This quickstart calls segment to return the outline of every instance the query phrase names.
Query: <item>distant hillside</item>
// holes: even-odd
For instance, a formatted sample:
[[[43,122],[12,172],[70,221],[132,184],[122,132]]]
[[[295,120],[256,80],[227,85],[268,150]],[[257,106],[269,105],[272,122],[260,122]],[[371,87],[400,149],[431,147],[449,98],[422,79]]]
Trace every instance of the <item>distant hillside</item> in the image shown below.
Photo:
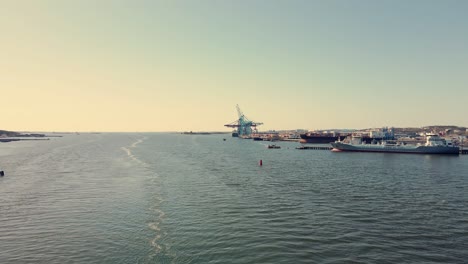
[[[427,126],[420,128],[401,128],[395,129],[395,131],[406,132],[424,132],[428,133],[433,132],[442,132],[446,133],[465,134],[467,130],[467,128],[466,127],[462,127],[450,125],[430,125],[432,126]]]
[[[422,128],[422,129],[427,130],[436,130],[438,131],[449,130],[456,131],[454,130],[466,131],[467,128],[466,127],[462,127],[450,125],[433,125],[431,126],[427,126]]]

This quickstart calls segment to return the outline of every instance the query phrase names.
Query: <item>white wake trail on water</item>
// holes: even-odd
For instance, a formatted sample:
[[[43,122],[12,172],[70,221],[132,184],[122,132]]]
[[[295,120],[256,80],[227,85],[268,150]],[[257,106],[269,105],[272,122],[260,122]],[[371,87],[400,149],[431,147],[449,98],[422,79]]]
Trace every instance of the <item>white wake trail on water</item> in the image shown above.
[[[153,252],[148,255],[149,259],[152,260],[156,257],[163,252],[171,257],[175,258],[175,254],[170,252],[170,246],[162,243],[161,239],[167,236],[167,232],[161,229],[161,225],[164,221],[166,214],[160,208],[162,202],[164,201],[159,194],[155,199],[154,204],[148,209],[154,212],[155,219],[147,224],[148,228],[154,233],[154,237],[149,241],[150,245],[154,248]],[[138,145],[146,141],[148,137],[143,137],[138,139],[128,146],[121,148],[127,155],[131,160],[139,164],[146,169],[151,169],[151,166],[137,157],[133,152],[134,149],[138,147]],[[151,171],[152,177],[152,181],[159,181],[159,176],[157,172]]]
[[[148,227],[156,233],[156,236],[152,239],[150,243],[154,248],[157,254],[158,253],[162,250],[162,245],[158,243],[161,238],[161,235],[166,235],[165,233],[163,234],[161,232],[160,224],[161,224],[164,218],[165,214],[164,212],[158,209],[153,209],[157,214],[158,212],[158,218],[157,216],[158,221],[152,222],[148,224]]]
[[[142,143],[143,141],[147,139],[147,137],[143,137],[145,138],[139,139],[130,146],[131,148],[135,148],[138,144]]]
[[[141,138],[132,143],[130,146],[126,147],[121,147],[121,148],[125,153],[126,151],[127,156],[133,160],[141,165],[146,167],[148,164],[141,160],[133,154],[132,149],[136,148],[138,144],[143,143],[147,138],[148,137],[145,137]]]
[[[153,231],[155,235],[150,241],[151,246],[153,247],[154,251],[148,255],[149,261],[157,261],[159,256],[162,254],[169,257],[173,259],[176,257],[174,252],[171,252],[169,244],[163,242],[167,237],[167,232],[162,229],[161,226],[165,220],[166,216],[165,212],[159,209],[164,200],[160,197],[156,197],[153,207],[148,208],[155,213],[155,218],[152,222],[148,223],[148,228]]]

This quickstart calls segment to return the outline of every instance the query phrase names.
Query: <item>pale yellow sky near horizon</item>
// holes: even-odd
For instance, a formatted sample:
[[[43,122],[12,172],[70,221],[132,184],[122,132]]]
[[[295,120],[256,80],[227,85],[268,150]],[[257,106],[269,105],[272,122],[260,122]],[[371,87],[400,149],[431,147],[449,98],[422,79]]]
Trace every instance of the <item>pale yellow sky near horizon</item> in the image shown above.
[[[235,105],[239,104],[247,117],[266,124],[259,129],[311,129],[379,127],[383,126],[468,125],[464,103],[468,100],[467,78],[468,58],[467,19],[460,6],[398,4],[365,2],[346,3],[296,2],[266,5],[258,0],[248,4],[211,2],[143,1],[117,3],[113,1],[51,1],[32,2],[0,2],[0,91],[2,110],[0,117],[0,129],[27,131],[230,131],[222,125],[237,119]]]

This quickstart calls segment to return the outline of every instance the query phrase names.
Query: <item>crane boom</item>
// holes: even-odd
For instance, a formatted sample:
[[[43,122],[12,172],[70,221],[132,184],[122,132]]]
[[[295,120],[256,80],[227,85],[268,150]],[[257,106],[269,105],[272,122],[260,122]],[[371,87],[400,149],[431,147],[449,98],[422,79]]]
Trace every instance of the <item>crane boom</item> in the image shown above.
[[[257,126],[264,124],[260,122],[254,122],[250,120],[244,115],[239,106],[240,105],[236,105],[236,107],[238,115],[238,119],[233,122],[229,123],[224,126],[234,128],[237,130],[232,136],[237,135],[241,137],[249,137],[252,133],[252,131],[257,131]]]

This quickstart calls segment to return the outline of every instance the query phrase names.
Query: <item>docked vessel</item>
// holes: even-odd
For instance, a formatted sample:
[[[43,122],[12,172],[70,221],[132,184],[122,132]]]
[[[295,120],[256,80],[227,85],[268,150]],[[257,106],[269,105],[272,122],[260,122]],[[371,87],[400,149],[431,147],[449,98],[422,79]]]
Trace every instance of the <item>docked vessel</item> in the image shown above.
[[[338,140],[341,141],[347,136],[334,133],[311,132],[308,133],[300,134],[300,138],[301,138],[300,142],[302,143],[317,144],[326,144],[334,142]]]
[[[458,155],[460,151],[458,146],[454,146],[452,142],[443,138],[442,138],[435,134],[426,134],[426,142],[423,144],[410,145],[393,141],[384,141],[374,144],[366,144],[361,137],[354,137],[348,142],[337,141],[331,144],[333,148],[332,151],[343,151],[366,152],[378,152],[401,153],[430,154],[454,154]]]
[[[362,141],[365,142],[366,144],[370,144],[383,143],[384,141],[395,140],[394,132],[393,128],[384,127],[380,129],[373,129],[369,131],[362,133],[361,131]]]
[[[324,132],[320,131],[313,131],[315,132],[310,132],[300,135],[301,139],[300,142],[303,143],[322,144],[326,144],[331,143],[337,141],[341,141],[351,134],[351,133]],[[390,140],[394,139],[394,132],[393,128],[384,127],[380,129],[374,129],[367,131],[355,132],[361,136],[362,141],[368,144],[375,143],[380,143],[385,140]]]

